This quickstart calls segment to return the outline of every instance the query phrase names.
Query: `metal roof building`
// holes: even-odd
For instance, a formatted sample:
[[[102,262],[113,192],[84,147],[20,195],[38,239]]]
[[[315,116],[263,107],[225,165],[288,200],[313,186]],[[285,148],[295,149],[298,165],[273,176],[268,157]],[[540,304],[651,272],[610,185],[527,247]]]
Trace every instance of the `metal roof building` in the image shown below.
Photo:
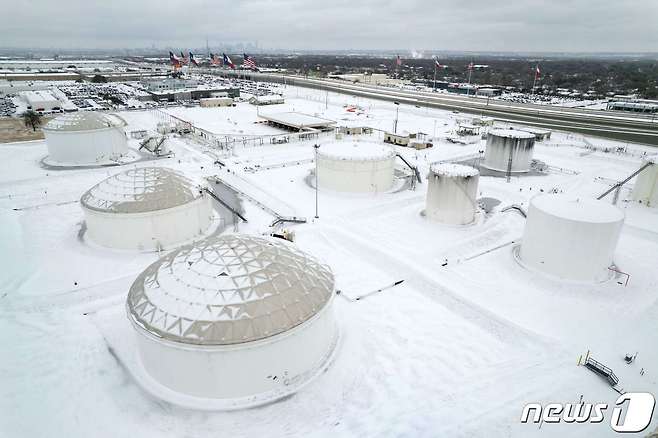
[[[260,114],[260,117],[266,120],[271,125],[293,131],[314,130],[318,129],[320,130],[330,128],[334,126],[336,122],[332,120],[322,118],[302,113],[294,112],[284,112],[267,115]]]
[[[102,181],[83,194],[80,201],[86,218],[87,234],[91,241],[106,247],[126,249],[151,250],[171,247],[183,243],[201,235],[208,229],[212,216],[210,201],[201,188],[196,186],[184,176],[170,169],[158,167],[147,167],[133,169],[114,175]]]
[[[127,139],[124,129],[126,122],[118,116],[94,112],[81,111],[62,115],[50,121],[43,127],[49,154],[45,161],[49,164],[63,166],[81,166],[115,164],[117,159],[128,152]]]
[[[337,332],[333,317],[334,277],[330,269],[292,244],[278,239],[238,234],[213,237],[179,248],[148,267],[133,283],[127,299],[128,317],[137,332],[138,346],[147,389],[171,402],[201,409],[230,409],[256,405],[277,399],[295,391],[326,366],[335,349]]]

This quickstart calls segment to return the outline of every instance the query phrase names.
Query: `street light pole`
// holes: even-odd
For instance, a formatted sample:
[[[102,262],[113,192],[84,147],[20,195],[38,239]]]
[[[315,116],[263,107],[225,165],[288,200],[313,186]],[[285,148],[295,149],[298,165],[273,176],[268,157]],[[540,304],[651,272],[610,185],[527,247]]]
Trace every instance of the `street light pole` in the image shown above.
[[[398,102],[394,102],[394,103],[396,106],[396,117],[394,123],[394,132],[396,135],[397,131],[398,121],[399,111],[399,107],[400,103]]]
[[[319,144],[315,144],[314,146],[315,152],[315,218],[317,219],[319,218],[318,211],[318,154]]]

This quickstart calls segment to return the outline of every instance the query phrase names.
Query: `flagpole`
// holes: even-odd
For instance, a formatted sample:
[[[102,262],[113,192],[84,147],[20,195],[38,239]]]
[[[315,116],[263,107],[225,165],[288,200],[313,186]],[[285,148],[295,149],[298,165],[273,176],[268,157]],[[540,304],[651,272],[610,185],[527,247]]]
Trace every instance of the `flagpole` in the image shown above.
[[[472,61],[470,65],[469,63],[469,72],[468,81],[467,96],[471,95],[470,94],[470,87],[471,81],[472,69],[473,71],[472,65],[471,67]]]
[[[537,65],[534,72],[534,77],[533,84],[531,92],[531,97],[534,96],[535,87],[537,78],[537,75],[538,65]]]

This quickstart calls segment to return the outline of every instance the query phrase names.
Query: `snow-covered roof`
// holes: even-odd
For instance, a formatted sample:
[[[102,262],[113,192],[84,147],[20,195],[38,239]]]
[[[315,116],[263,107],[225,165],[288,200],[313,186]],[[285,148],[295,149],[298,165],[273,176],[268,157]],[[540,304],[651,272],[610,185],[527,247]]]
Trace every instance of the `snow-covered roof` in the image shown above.
[[[125,121],[118,116],[113,114],[109,114],[87,111],[79,111],[74,113],[68,113],[60,116],[52,120],[45,125],[43,129],[49,131],[85,131],[121,127],[126,125]]]
[[[430,171],[435,174],[443,176],[454,177],[471,177],[479,175],[479,172],[476,168],[469,166],[452,163],[433,163],[430,167]]]
[[[368,141],[348,140],[343,141],[333,142],[322,144],[318,150],[318,155],[322,157],[337,160],[382,160],[391,158],[395,156],[395,151],[392,147],[382,144]]]
[[[519,139],[534,139],[535,135],[531,133],[519,130],[513,129],[495,129],[489,131],[489,135],[494,135],[500,137],[512,138]]]
[[[193,201],[202,195],[190,180],[181,174],[170,169],[159,167],[145,167],[133,169],[113,175],[97,184],[84,193],[81,198],[82,207],[93,210],[110,213],[142,213],[176,207]]]
[[[336,124],[333,120],[326,119],[298,112],[280,112],[282,113],[266,114],[262,114],[259,116],[271,122],[276,123],[298,129],[305,128],[303,127],[318,128],[326,127]]]
[[[531,205],[547,214],[563,219],[580,222],[595,223],[603,223],[618,222],[624,220],[624,215],[623,211],[613,205],[603,201],[585,197],[577,198],[570,195],[562,194],[544,194],[533,197],[530,201]]]
[[[551,131],[550,130],[532,127],[521,127],[520,130],[531,133],[537,135],[537,134],[542,135],[546,135],[551,133]]]
[[[128,294],[127,307],[129,317],[137,326],[158,337],[177,342],[205,345],[227,345],[255,341],[282,333],[310,319],[328,304],[333,295],[334,277],[329,268],[288,242],[278,239],[238,234],[232,234],[213,237],[179,248],[148,267],[134,282]]]
[[[260,102],[283,102],[284,100],[283,96],[274,94],[270,94],[268,95],[264,95],[254,96],[255,100],[259,101]]]
[[[53,95],[50,91],[46,90],[29,90],[21,93],[27,102],[29,104],[33,106],[46,102],[59,103],[59,102]]]

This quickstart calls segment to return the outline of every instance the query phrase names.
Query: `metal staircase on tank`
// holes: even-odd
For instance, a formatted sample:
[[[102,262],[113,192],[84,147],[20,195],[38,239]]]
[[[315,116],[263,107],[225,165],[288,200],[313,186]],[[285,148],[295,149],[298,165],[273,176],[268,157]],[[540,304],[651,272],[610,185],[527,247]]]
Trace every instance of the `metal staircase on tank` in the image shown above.
[[[395,155],[399,158],[412,170],[413,174],[418,182],[422,184],[422,179],[419,171],[417,167],[411,165],[402,155],[398,154]]]
[[[619,381],[618,377],[614,373],[610,368],[590,357],[588,357],[584,364],[588,369],[601,376],[605,378],[613,387],[617,385]]]
[[[623,180],[618,182],[609,189],[596,198],[600,200],[606,196],[611,192],[616,191],[613,202],[616,205],[617,201],[621,187],[634,177],[641,173],[645,169],[655,164],[651,162],[647,162],[637,170]]]

